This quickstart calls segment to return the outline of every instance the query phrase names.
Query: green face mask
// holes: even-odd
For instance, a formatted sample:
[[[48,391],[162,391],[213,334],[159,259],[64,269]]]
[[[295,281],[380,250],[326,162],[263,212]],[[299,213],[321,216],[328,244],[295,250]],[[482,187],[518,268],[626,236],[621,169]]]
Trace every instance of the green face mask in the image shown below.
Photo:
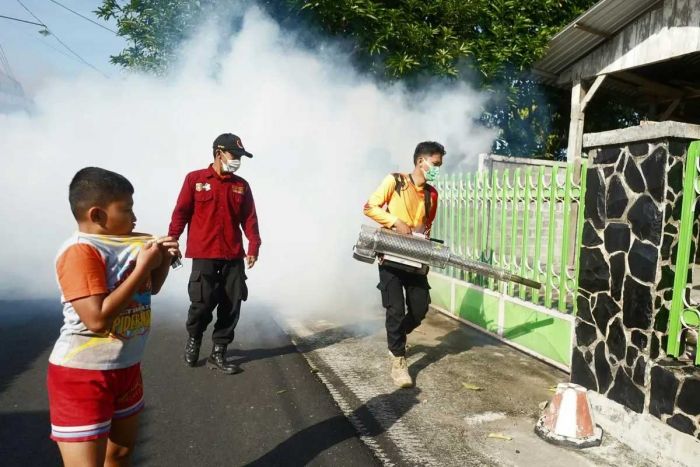
[[[439,167],[430,165],[428,170],[423,172],[425,173],[424,174],[426,181],[431,182],[435,181],[439,175],[440,169]]]

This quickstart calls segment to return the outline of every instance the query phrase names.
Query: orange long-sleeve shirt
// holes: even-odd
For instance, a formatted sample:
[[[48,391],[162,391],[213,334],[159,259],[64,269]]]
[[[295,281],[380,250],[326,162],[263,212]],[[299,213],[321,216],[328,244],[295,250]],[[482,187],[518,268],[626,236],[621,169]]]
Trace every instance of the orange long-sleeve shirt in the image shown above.
[[[422,187],[416,186],[407,174],[399,174],[403,182],[400,192],[396,192],[396,180],[393,174],[389,174],[384,178],[379,186],[370,196],[363,210],[364,214],[386,228],[391,228],[399,218],[416,232],[424,232],[428,237],[437,211],[438,194],[434,187],[426,184]],[[430,211],[426,217],[425,204],[425,188],[430,194]]]

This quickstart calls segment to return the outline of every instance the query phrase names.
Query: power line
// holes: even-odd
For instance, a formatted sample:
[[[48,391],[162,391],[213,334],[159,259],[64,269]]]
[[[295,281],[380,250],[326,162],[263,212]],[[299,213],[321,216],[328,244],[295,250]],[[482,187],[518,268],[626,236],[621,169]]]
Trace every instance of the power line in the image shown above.
[[[52,31],[44,23],[46,31],[47,31],[65,48],[69,51],[75,56],[84,64],[99,73],[108,79],[108,76],[83,58],[76,52],[72,49],[65,43]],[[44,22],[39,18],[27,8],[21,0],[16,0],[33,18],[42,23]]]
[[[62,55],[70,59],[71,60],[83,64],[75,57],[67,53],[63,50],[58,48],[59,47],[54,46],[43,38],[38,37],[34,35],[30,35],[25,33],[27,36],[37,40],[41,44]]]
[[[13,72],[6,54],[1,44],[0,45],[0,77],[4,76],[9,79],[9,89],[14,92],[9,93],[24,99],[25,94],[21,84],[16,77]],[[7,92],[7,87],[5,88],[6,92]]]
[[[12,70],[10,66],[10,64],[5,52],[1,44],[0,45],[0,63],[5,73],[6,74],[11,78],[16,81],[16,79]]]
[[[9,64],[5,56],[1,46],[0,47],[0,72],[5,74],[9,76],[11,75],[11,69],[9,68]]]
[[[55,52],[60,54],[78,63],[82,63],[75,56],[71,55],[48,42],[43,38],[38,37],[34,34],[29,34],[23,31],[18,31],[22,34],[32,39],[36,40],[44,46],[48,47]],[[31,23],[34,24],[36,23]]]
[[[0,14],[0,18],[2,18],[6,19],[20,22],[39,26],[46,27],[46,25],[45,24],[24,20],[17,18],[1,15]]]
[[[21,0],[17,0],[17,1],[32,17],[38,21],[44,23],[35,15],[23,4]]]
[[[51,2],[59,6],[80,17],[92,23],[97,26],[115,34],[118,35],[117,31],[114,30],[87,17],[55,0],[48,0]]]

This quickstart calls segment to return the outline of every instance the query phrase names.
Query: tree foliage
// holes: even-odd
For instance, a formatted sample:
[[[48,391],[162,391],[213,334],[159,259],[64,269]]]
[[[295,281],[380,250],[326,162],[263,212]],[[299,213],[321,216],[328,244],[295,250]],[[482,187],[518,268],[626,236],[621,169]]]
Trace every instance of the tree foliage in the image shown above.
[[[356,65],[381,79],[406,81],[409,85],[423,82],[423,78],[435,76],[450,79],[466,79],[490,93],[492,98],[482,114],[483,123],[500,129],[500,136],[495,148],[499,153],[553,157],[564,144],[568,118],[568,94],[539,86],[525,74],[544,51],[549,39],[564,26],[597,1],[592,0],[262,0],[257,2],[284,23],[291,19],[307,28],[312,27],[330,36],[349,40],[353,47],[351,54]],[[238,7],[241,3],[231,0],[104,0],[96,14],[103,19],[116,19],[120,34],[129,40],[130,46],[112,58],[113,62],[123,66],[158,72],[167,69],[177,45],[210,9],[223,6]]]
[[[197,23],[206,3],[199,0],[132,0],[128,1],[104,0],[95,12],[98,17],[105,20],[116,19],[119,35],[125,37],[131,44],[120,53],[111,57],[111,62],[126,68],[132,68],[150,72],[163,72],[174,57],[178,44],[185,38],[191,27]]]
[[[423,70],[438,75],[458,76],[460,72],[459,62],[468,59],[487,82],[499,79],[506,71],[521,71],[527,69],[542,52],[548,41],[558,30],[595,2],[595,0],[430,0],[299,0],[290,2],[312,13],[315,19],[330,33],[355,38],[359,48],[370,54],[384,57],[382,63],[390,76],[401,77]]]

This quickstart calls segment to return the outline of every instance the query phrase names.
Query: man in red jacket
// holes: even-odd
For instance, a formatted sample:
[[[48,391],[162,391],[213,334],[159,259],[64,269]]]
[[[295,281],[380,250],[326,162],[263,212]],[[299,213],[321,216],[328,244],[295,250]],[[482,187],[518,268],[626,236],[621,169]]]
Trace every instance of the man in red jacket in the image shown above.
[[[228,133],[217,137],[213,144],[214,162],[204,169],[190,172],[186,177],[173,212],[168,235],[179,238],[187,224],[188,230],[186,257],[194,259],[188,286],[190,305],[186,326],[189,336],[185,347],[184,360],[188,366],[194,366],[198,360],[202,336],[213,317],[213,310],[217,307],[217,318],[212,336],[213,346],[211,354],[207,361],[209,367],[230,374],[239,372],[238,366],[225,360],[226,347],[233,341],[235,328],[239,318],[242,301],[246,301],[248,293],[244,263],[250,268],[256,263],[261,242],[255,205],[249,184],[234,173],[240,168],[242,156],[253,158],[252,154],[246,151],[239,136]],[[241,227],[248,241],[248,252],[243,247]]]

